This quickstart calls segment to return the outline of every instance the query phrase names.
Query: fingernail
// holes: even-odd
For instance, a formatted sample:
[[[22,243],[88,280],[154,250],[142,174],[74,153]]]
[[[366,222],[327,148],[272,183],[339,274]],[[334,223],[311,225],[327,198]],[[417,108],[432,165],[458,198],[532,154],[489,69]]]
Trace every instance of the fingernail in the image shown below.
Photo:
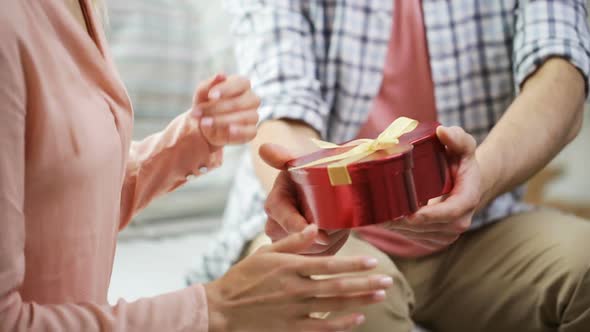
[[[229,128],[229,132],[230,136],[235,136],[239,132],[239,128],[233,125],[230,125]]]
[[[356,325],[360,325],[365,322],[365,316],[363,315],[359,315],[355,320]]]
[[[385,299],[385,296],[386,294],[384,290],[378,290],[380,291],[376,291],[373,295],[373,299],[376,300],[381,300]]]
[[[303,235],[307,237],[308,236],[316,232],[317,227],[313,224],[307,226],[306,227],[302,232]]]
[[[213,119],[210,117],[203,117],[201,120],[201,125],[207,127],[211,126],[213,123]]]
[[[215,89],[214,89],[209,92],[208,97],[211,100],[216,100],[220,98],[221,96],[221,92],[219,90]]]
[[[382,276],[379,280],[379,285],[385,287],[389,287],[393,285],[393,281],[391,277],[387,276],[383,277]]]
[[[318,244],[323,245],[329,245],[330,243],[329,239],[327,239],[323,236],[321,235],[314,241]]]
[[[365,267],[370,268],[376,267],[378,263],[378,260],[375,258],[369,257],[367,257],[363,259],[363,263]]]

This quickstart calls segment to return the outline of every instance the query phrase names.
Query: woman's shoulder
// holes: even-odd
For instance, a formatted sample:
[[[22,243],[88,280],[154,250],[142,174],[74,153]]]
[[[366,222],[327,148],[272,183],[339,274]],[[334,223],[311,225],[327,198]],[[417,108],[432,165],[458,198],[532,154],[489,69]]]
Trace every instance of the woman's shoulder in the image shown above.
[[[22,58],[27,54],[34,54],[35,45],[44,38],[43,33],[49,30],[44,23],[51,16],[46,7],[50,7],[44,3],[50,3],[53,1],[37,0],[0,0],[0,34],[0,56],[3,61],[16,61]]]
[[[0,0],[2,9],[0,12],[0,45],[4,50],[7,46],[12,45],[22,37],[22,34],[29,19],[26,14],[26,4],[27,0]]]

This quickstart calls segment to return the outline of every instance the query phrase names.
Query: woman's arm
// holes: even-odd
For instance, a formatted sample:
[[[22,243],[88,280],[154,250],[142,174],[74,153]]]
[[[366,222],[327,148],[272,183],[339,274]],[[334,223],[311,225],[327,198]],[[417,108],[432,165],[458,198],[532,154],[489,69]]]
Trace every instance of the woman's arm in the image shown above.
[[[250,89],[250,81],[242,77],[217,75],[199,86],[196,92],[192,109],[180,115],[169,124],[166,129],[143,140],[132,143],[122,192],[121,211],[121,228],[125,226],[138,211],[143,208],[155,197],[173,190],[186,182],[189,176],[198,176],[205,170],[210,170],[220,165],[222,160],[222,147],[227,144],[245,143],[256,135],[256,124],[258,120],[257,109],[260,102],[258,98]]]
[[[18,43],[10,40],[17,34],[6,24],[0,23],[0,113],[0,331],[101,331],[110,330],[163,331],[208,331],[208,321],[206,297],[202,286],[196,286],[172,293],[131,303],[120,301],[116,306],[100,305],[90,303],[42,305],[24,301],[19,292],[25,276],[25,240],[26,236],[25,221],[25,133],[27,112],[26,105],[26,86]]]
[[[121,228],[127,225],[133,216],[141,209],[150,203],[155,197],[171,191],[185,183],[191,175],[199,176],[204,168],[208,170],[218,167],[221,163],[222,157],[222,150],[212,148],[203,136],[199,128],[197,120],[191,117],[190,112],[185,112],[176,118],[161,132],[152,135],[141,141],[133,142],[131,146],[121,198]]]

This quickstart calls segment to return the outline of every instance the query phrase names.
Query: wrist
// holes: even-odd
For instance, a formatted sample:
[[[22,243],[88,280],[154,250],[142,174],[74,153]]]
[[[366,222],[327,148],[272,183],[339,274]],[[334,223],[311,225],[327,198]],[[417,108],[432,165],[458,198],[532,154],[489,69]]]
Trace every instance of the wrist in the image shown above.
[[[214,281],[204,285],[207,300],[209,328],[208,329],[209,332],[223,332],[228,331],[227,324],[228,326],[227,317],[223,309],[221,292],[218,284],[219,280]]]

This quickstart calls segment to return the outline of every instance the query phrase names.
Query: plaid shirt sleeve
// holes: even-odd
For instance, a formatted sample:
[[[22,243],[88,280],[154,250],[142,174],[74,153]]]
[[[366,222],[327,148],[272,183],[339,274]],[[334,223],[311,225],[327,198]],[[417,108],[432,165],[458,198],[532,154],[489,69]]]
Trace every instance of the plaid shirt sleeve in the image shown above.
[[[588,93],[588,78],[590,74],[590,33],[587,20],[587,6],[585,0],[521,0],[517,12],[516,30],[514,39],[513,60],[515,85],[518,89],[526,79],[547,59],[554,56],[561,57],[569,61],[580,70],[586,80],[586,89]]]
[[[307,1],[287,0],[230,0],[226,2],[228,9],[235,17],[233,29],[236,45],[237,60],[239,71],[251,79],[253,88],[263,101],[260,109],[261,121],[272,119],[291,119],[305,122],[325,137],[329,108],[322,98],[320,83],[316,74],[318,69],[316,63],[318,55],[313,46],[315,37],[312,26],[304,11],[307,6]]]

